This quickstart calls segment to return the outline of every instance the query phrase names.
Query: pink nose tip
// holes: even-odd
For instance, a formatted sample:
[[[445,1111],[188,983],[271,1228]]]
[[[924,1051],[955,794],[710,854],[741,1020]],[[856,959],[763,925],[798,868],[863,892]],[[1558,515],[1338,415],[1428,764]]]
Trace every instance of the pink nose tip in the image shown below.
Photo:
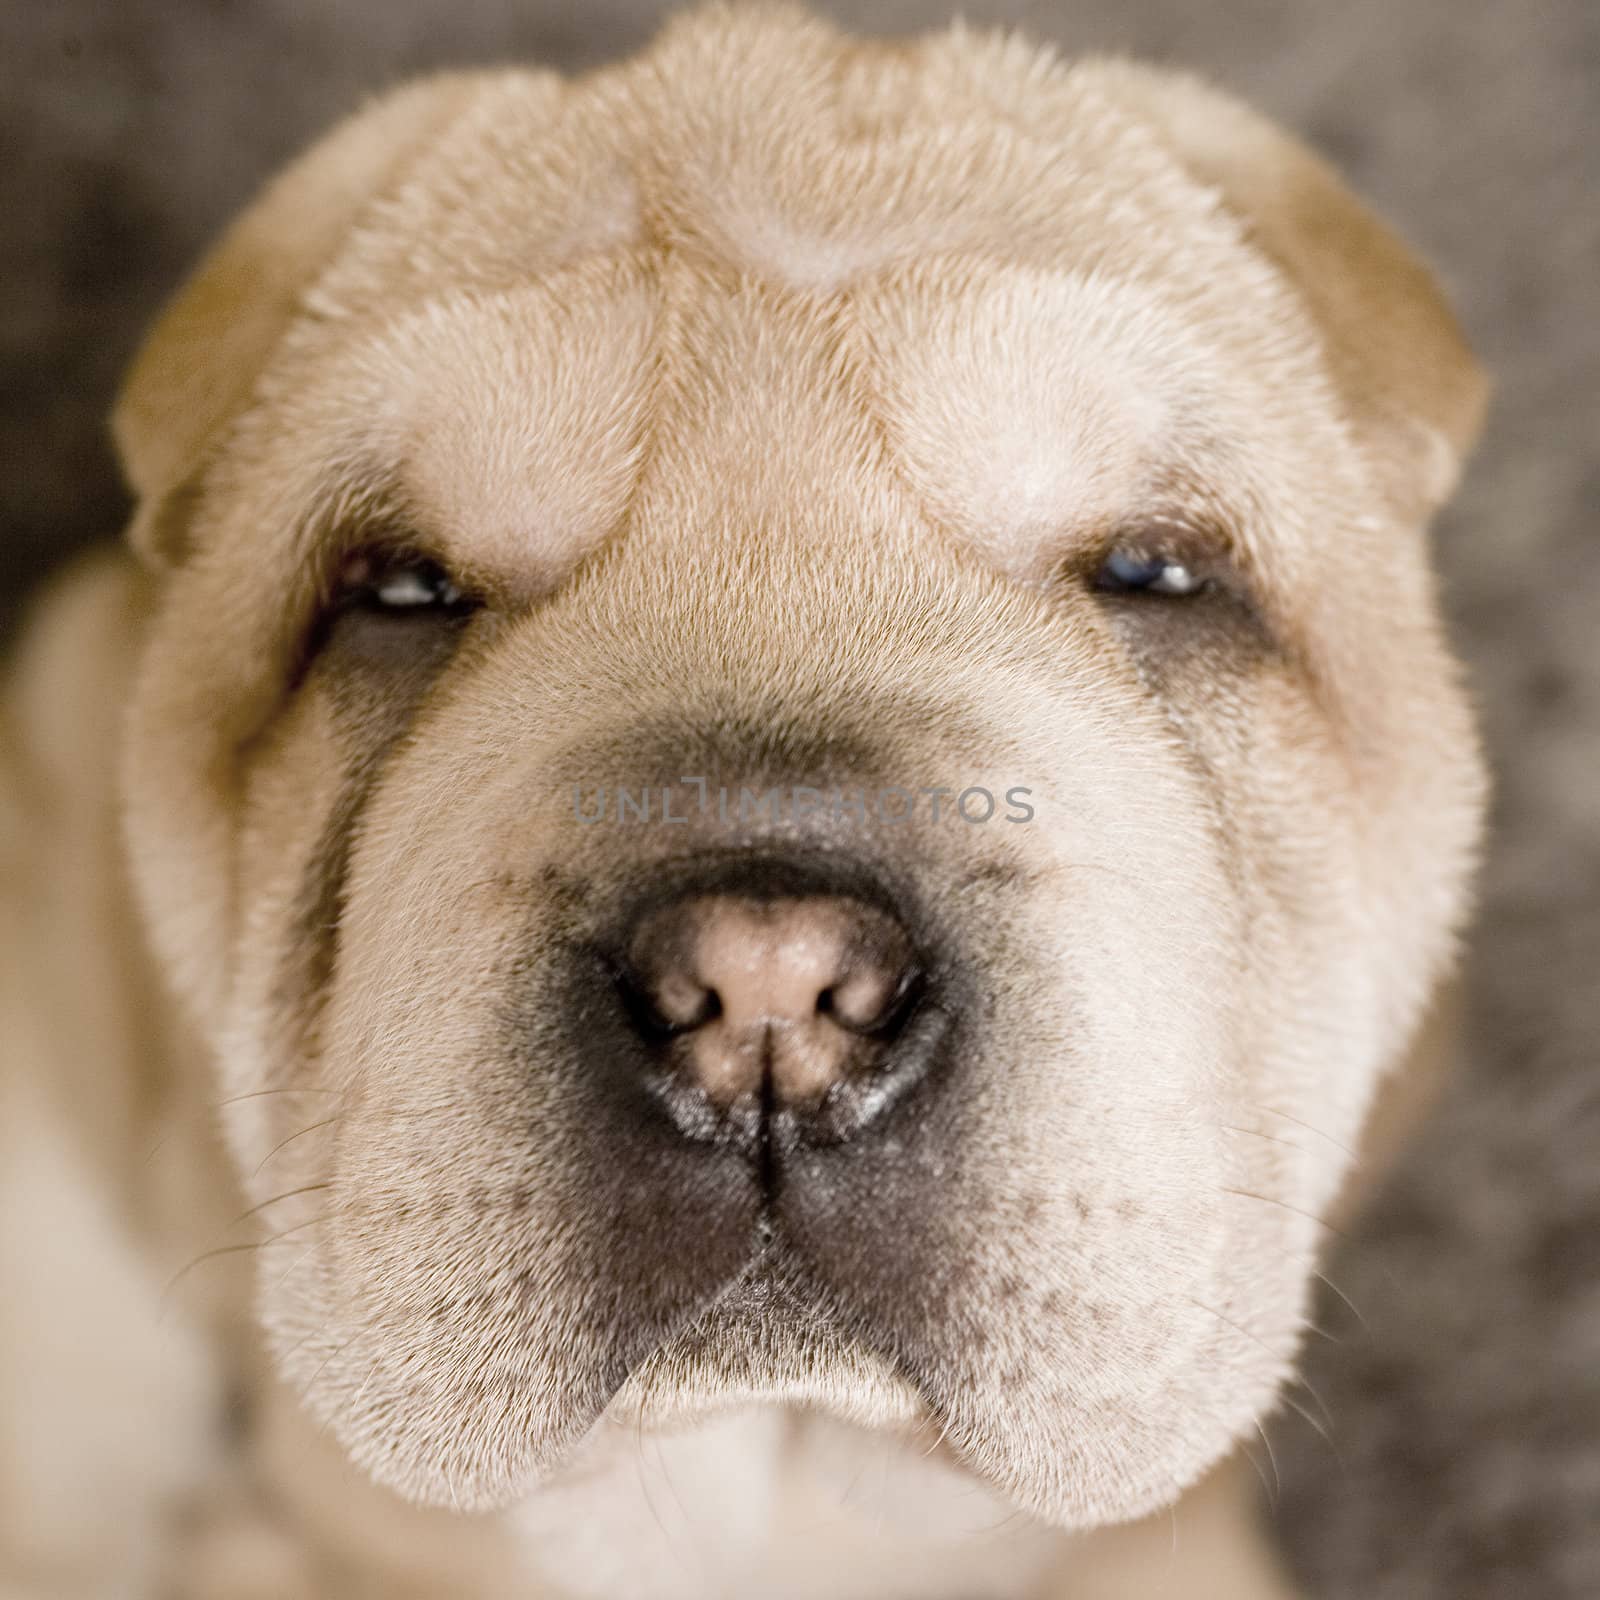
[[[873,1069],[913,997],[917,974],[909,939],[896,920],[865,904],[845,897],[819,896],[766,900],[731,894],[706,894],[680,902],[650,916],[637,931],[629,953],[651,1024],[670,1041],[671,1062],[715,1104],[726,1108],[752,1095],[769,1094],[774,1104],[802,1109],[818,1106],[835,1083]]]

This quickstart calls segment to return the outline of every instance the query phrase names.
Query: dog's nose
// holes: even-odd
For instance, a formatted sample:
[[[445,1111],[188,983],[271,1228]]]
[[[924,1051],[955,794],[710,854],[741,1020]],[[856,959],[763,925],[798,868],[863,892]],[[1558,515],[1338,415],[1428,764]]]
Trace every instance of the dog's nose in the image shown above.
[[[687,895],[645,916],[630,940],[624,989],[634,1024],[675,1079],[721,1113],[752,1106],[802,1117],[819,1112],[846,1084],[856,1089],[892,1071],[895,1051],[919,1002],[924,980],[906,931],[892,914],[849,897],[817,894],[765,899],[728,892]]]

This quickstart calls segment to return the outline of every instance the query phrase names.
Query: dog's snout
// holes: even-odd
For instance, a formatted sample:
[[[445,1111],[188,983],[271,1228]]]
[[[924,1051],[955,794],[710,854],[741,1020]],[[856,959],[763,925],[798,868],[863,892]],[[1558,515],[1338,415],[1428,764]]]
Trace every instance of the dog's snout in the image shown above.
[[[817,1108],[836,1084],[881,1066],[913,1001],[919,975],[908,937],[894,918],[857,900],[828,896],[760,900],[732,894],[708,894],[683,899],[645,918],[630,947],[630,982],[641,1029],[657,1037],[676,1071],[720,1108],[760,1095],[774,1106],[803,1111]]]

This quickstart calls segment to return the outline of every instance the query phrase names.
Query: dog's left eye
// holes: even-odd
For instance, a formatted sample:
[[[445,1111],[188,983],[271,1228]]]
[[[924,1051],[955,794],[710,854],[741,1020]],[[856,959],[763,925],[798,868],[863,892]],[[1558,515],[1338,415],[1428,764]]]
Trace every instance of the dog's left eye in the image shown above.
[[[1205,585],[1205,579],[1183,560],[1160,553],[1147,554],[1128,547],[1118,547],[1109,552],[1096,572],[1094,580],[1096,588],[1113,593],[1148,593],[1176,597],[1188,596],[1199,592]]]
[[[414,616],[436,613],[457,615],[472,604],[460,586],[443,567],[429,558],[410,556],[382,556],[365,553],[352,557],[339,576],[340,603],[374,612]]]

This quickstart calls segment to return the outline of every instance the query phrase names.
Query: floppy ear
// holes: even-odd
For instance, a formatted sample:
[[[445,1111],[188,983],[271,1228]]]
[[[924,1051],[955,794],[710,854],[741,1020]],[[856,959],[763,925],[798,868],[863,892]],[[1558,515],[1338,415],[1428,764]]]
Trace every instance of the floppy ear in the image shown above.
[[[1148,122],[1195,178],[1215,188],[1252,241],[1295,286],[1320,329],[1328,366],[1358,440],[1374,465],[1380,487],[1394,510],[1407,520],[1422,521],[1448,496],[1481,426],[1489,386],[1431,272],[1354,196],[1328,164],[1250,109],[1195,79],[1115,62],[1104,67],[1114,93]]]
[[[142,556],[158,565],[171,564],[181,556],[182,505],[213,441],[249,397],[253,385],[293,315],[301,293],[335,251],[361,210],[458,111],[477,80],[460,73],[423,80],[382,98],[333,130],[273,181],[218,241],[163,312],[136,355],[113,410],[112,429],[125,473],[139,503],[128,537]]]

